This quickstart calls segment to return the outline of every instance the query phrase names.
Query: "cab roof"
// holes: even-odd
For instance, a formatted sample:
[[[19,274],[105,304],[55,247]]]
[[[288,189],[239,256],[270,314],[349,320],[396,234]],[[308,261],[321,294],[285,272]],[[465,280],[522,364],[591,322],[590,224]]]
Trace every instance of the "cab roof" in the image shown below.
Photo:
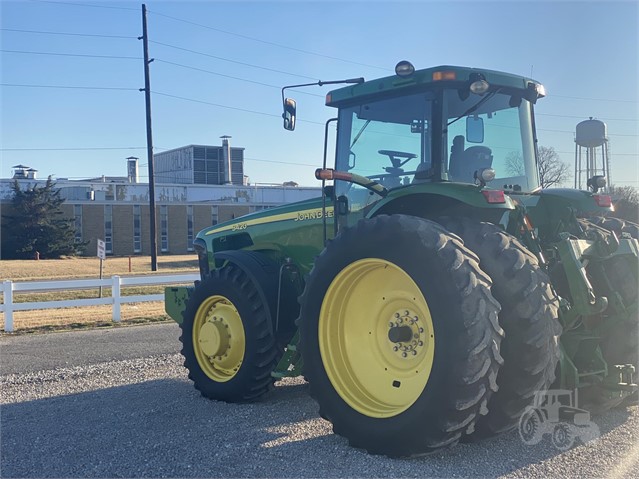
[[[446,65],[429,68],[415,71],[412,75],[405,77],[394,75],[368,81],[334,90],[326,94],[326,105],[338,107],[353,100],[371,96],[378,96],[395,92],[417,90],[429,85],[435,86],[458,87],[480,75],[492,86],[498,86],[522,90],[530,89],[534,90],[541,86],[540,82],[521,76],[492,70]]]

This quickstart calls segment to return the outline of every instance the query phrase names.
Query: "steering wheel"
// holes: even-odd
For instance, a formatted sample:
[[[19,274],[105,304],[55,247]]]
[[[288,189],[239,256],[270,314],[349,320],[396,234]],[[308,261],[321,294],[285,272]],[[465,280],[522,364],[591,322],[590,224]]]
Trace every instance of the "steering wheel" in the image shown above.
[[[392,166],[383,168],[388,173],[398,175],[405,174],[401,167],[410,160],[415,158],[418,156],[416,154],[405,152],[390,150],[378,150],[378,153],[389,157]]]

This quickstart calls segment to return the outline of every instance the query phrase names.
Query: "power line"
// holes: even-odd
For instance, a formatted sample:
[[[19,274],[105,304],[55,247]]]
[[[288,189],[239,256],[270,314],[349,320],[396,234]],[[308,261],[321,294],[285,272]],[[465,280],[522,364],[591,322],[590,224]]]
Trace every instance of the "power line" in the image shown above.
[[[211,102],[200,100],[188,98],[170,94],[154,91],[152,91],[153,94],[186,101],[208,105],[222,108],[235,110],[250,113],[266,116],[281,118],[281,115],[277,115],[269,113],[229,106]]]
[[[135,150],[146,149],[146,146],[142,147],[135,147],[132,146],[128,147],[89,147],[67,148],[69,147],[61,148],[0,148],[0,151],[87,151],[110,150]]]
[[[289,75],[301,78],[313,80],[317,80],[316,78],[297,74],[280,70],[260,66],[234,60],[206,53],[160,42],[151,40],[148,42],[154,44],[183,51],[208,57],[232,63],[277,73]]]
[[[553,132],[560,133],[566,133],[575,134],[575,131],[562,130],[550,129],[537,128],[536,130],[539,131]],[[608,136],[623,137],[633,137],[637,139],[638,135],[632,134],[610,134],[609,132]]]
[[[206,101],[183,97],[175,95],[154,91],[152,91],[153,94],[186,101],[208,105],[217,107],[222,108],[234,110],[266,116],[273,117],[281,119],[281,115],[240,108]],[[296,121],[307,123],[315,124],[320,125],[324,125],[324,123],[307,120],[299,119]]]
[[[273,163],[290,165],[301,166],[306,166],[315,167],[318,165],[316,164],[297,163],[293,162],[286,162],[274,160],[268,160],[255,158],[251,158],[245,157],[244,160],[255,161],[260,162]]]
[[[536,113],[537,116],[548,116],[553,117],[568,118],[583,119],[584,117],[583,116],[571,115],[548,114],[544,113]],[[619,121],[638,122],[639,120],[639,119],[626,119],[612,118],[596,117],[595,119],[601,120],[612,121]]]
[[[125,59],[142,60],[142,57],[119,56],[111,55],[102,55],[80,54],[50,52],[29,51],[0,49],[0,52],[6,53],[29,54],[39,55],[60,56],[78,57],[97,58],[120,59]]]
[[[275,85],[268,84],[260,82],[237,77],[195,67],[155,58],[155,61],[183,68],[206,73],[232,79],[270,87],[281,88]]]
[[[104,87],[82,86],[75,86],[53,85],[43,85],[21,84],[0,83],[0,86],[11,87],[41,88],[68,89],[96,90],[106,90],[129,91],[140,91],[136,88],[116,87]]]
[[[555,97],[560,98],[593,101],[616,102],[627,103],[639,103],[639,101],[635,100],[608,99],[600,98],[594,98],[580,97],[570,96],[558,95],[555,94],[551,95],[546,95],[547,98]]]
[[[0,83],[0,86],[9,87],[42,88],[66,89],[128,91],[139,91],[139,88],[115,87],[80,86],[64,85],[44,85],[20,84]],[[186,101],[209,105],[221,108],[229,109],[267,116],[279,118],[279,115],[231,106],[169,94],[161,92],[152,91],[153,94]],[[574,134],[574,131],[538,128],[539,131]],[[279,87],[250,80],[232,77],[228,76],[232,78],[271,87],[279,88]],[[627,137],[637,137],[637,135],[629,134],[608,134],[608,136]],[[218,73],[187,66],[176,64],[175,65],[214,74]],[[309,120],[298,119],[297,121],[314,124],[323,125],[323,123]],[[629,154],[615,153],[616,156],[637,156],[634,154]],[[318,95],[300,91],[299,93],[303,93],[315,96],[322,97]],[[173,64],[172,62],[163,61],[164,63]],[[573,153],[571,152],[557,152],[560,153]],[[228,75],[218,74],[224,77]],[[1,151],[9,151],[7,150],[0,150]]]
[[[138,9],[127,7],[106,6],[104,5],[89,4],[70,2],[66,2],[50,0],[29,0],[37,3],[44,3],[57,4],[71,6],[78,6],[95,8],[112,9],[119,10],[138,11]]]
[[[632,156],[636,157],[639,156],[637,153],[611,153],[610,155],[611,157],[622,156]],[[573,155],[576,152],[572,151],[560,151],[556,150],[556,153]]]
[[[301,49],[261,39],[220,29],[206,25],[152,11],[149,11],[149,13],[177,21],[215,31],[221,33],[238,37],[261,43],[307,54],[329,59],[377,69],[389,72],[388,68],[358,62],[328,55]]]
[[[136,36],[110,35],[98,34],[76,33],[68,32],[54,32],[48,31],[28,30],[20,29],[4,28],[0,28],[0,31],[4,31],[24,33],[51,35],[73,36],[88,37],[108,38],[119,39],[137,39]]]
[[[176,21],[196,26],[229,35],[235,36],[253,41],[294,51],[339,61],[386,71],[391,71],[387,68],[353,61],[285,45],[237,33],[224,30],[157,12],[148,10],[149,13]],[[28,0],[37,3],[46,3],[63,5],[131,11],[138,11],[137,8],[111,6],[58,1],[52,0]],[[617,102],[624,103],[639,103],[639,100],[630,100],[597,98],[583,97],[552,94],[545,97],[550,98],[560,98],[591,101]],[[137,38],[135,37],[100,35],[82,34],[82,36],[100,36],[118,38]],[[43,32],[30,31],[24,30],[25,32],[59,34],[64,34],[66,33]],[[9,31],[21,31],[16,29],[1,29]]]
[[[151,93],[185,101],[199,103],[222,108],[229,109],[267,116],[279,118],[282,116],[269,113],[229,106],[211,102],[189,98],[179,96],[155,91]],[[565,130],[543,129],[538,128],[537,131],[542,131],[564,133],[575,133],[572,131]],[[323,125],[325,123],[313,121],[298,119],[297,121],[314,124]],[[609,136],[637,137],[637,135],[625,134],[609,134]]]
[[[177,63],[155,58],[155,61],[158,62],[180,67],[183,68],[206,73],[223,77],[246,82],[259,85],[275,88],[279,90],[281,86],[269,84],[248,79],[233,76],[191,66]],[[323,98],[325,96],[297,90],[293,90],[300,93],[317,97]]]

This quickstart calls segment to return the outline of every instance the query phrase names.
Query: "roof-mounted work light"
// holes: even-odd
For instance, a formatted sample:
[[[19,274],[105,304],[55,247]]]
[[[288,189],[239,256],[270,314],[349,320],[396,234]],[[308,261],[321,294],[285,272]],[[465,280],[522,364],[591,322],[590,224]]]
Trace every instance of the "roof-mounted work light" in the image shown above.
[[[408,77],[412,75],[415,71],[415,67],[408,61],[404,60],[405,61],[401,61],[396,65],[395,70],[395,72],[398,76],[403,77]]]

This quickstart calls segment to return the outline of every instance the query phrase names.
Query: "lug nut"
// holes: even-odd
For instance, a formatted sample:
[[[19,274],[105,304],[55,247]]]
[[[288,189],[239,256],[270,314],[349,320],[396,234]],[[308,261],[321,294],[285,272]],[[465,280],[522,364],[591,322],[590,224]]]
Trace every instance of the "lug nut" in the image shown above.
[[[402,355],[402,357],[406,358],[407,357],[407,353],[405,352],[403,352]]]

